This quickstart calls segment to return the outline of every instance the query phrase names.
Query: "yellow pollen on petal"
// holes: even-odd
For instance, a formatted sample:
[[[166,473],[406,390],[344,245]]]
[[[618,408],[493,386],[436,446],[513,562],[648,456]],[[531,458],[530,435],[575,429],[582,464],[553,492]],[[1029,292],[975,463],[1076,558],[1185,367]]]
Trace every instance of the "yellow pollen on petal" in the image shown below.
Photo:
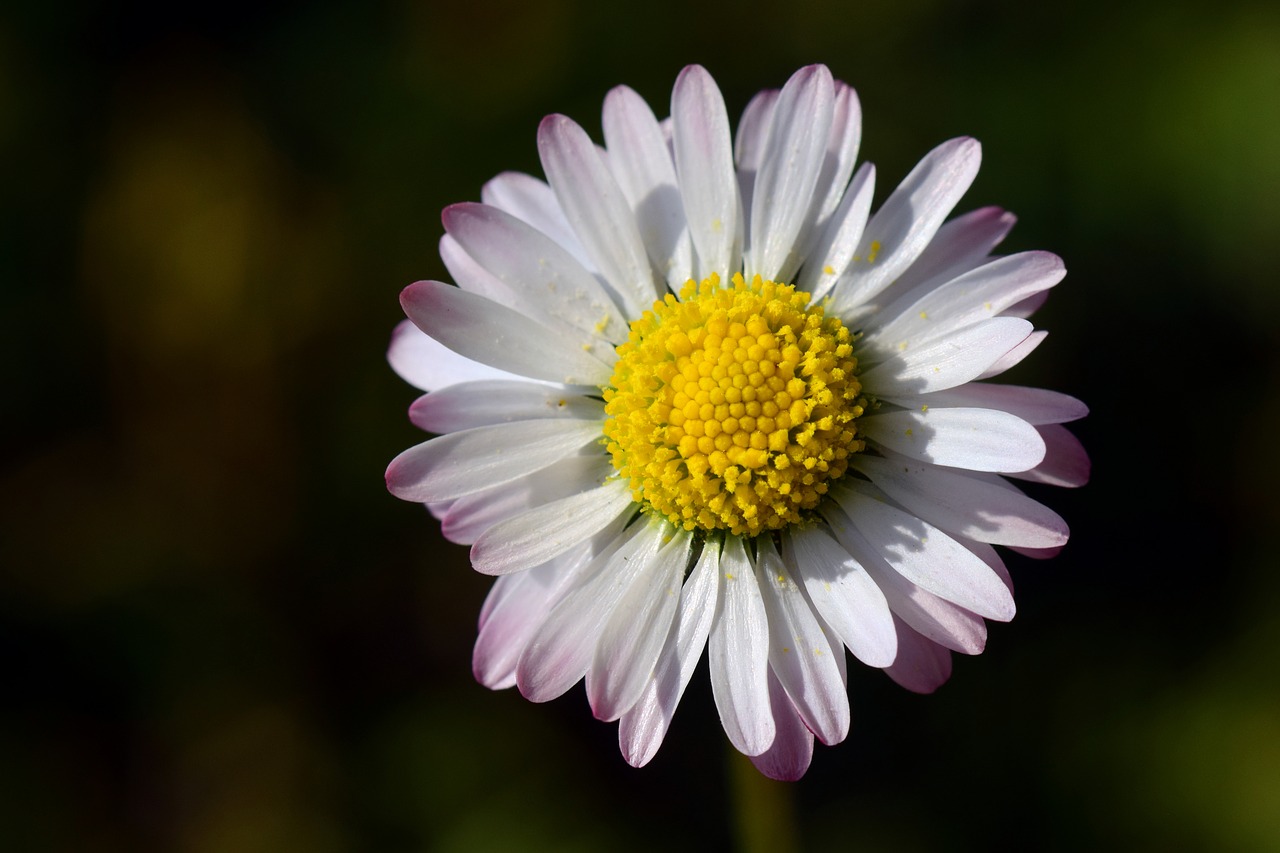
[[[756,276],[749,284],[737,273],[726,287],[716,273],[701,282],[687,281],[678,297],[669,294],[632,323],[628,340],[619,346],[613,377],[603,391],[605,406],[604,437],[614,465],[639,504],[688,530],[724,530],[744,537],[801,523],[825,496],[830,482],[845,474],[849,455],[865,448],[855,423],[868,405],[858,380],[852,333],[836,318],[825,316],[822,305],[810,306],[810,294]]]

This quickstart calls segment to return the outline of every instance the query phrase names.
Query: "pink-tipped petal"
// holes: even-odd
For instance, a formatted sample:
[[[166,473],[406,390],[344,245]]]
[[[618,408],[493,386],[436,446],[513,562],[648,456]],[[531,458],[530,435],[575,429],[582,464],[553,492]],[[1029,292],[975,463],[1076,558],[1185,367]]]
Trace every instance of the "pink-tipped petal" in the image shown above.
[[[891,498],[911,513],[944,529],[981,542],[1011,546],[1046,548],[1059,546],[1067,540],[1069,531],[1065,521],[1055,512],[1019,492],[955,470],[941,468],[894,455],[888,458],[859,454],[852,458],[852,466],[865,475]]]
[[[1040,464],[1045,455],[1045,443],[1037,429],[1014,415],[994,410],[973,408],[930,408],[926,411],[899,411],[867,416],[859,421],[862,433],[867,439],[911,458],[935,464],[981,471],[1007,473],[1030,470]]]
[[[622,85],[609,92],[605,101],[603,115],[603,132],[610,155],[610,166],[636,217],[638,228],[653,266],[664,275],[668,286],[675,290],[693,275],[692,247],[672,157],[662,130],[651,109],[634,90]]]
[[[714,81],[704,68],[694,65],[684,69],[678,77],[672,96],[673,146],[685,213],[697,257],[695,278],[704,278],[715,272],[723,275],[740,267],[742,250],[742,216],[732,151],[729,124],[722,96]]]
[[[566,457],[548,467],[514,480],[456,499],[439,515],[445,537],[454,543],[471,545],[488,529],[498,523],[550,502],[596,488],[616,473],[608,456],[598,453]]]
[[[834,84],[834,94],[831,124],[822,166],[815,188],[810,215],[813,237],[822,232],[842,199],[854,169],[861,139],[861,109],[859,100],[853,88],[838,80]]]
[[[863,385],[881,397],[896,401],[897,396],[924,394],[945,390],[970,382],[1030,335],[1033,330],[1031,323],[1017,318],[997,317],[924,342],[917,346],[899,348],[859,377]]]
[[[826,221],[797,280],[798,289],[811,293],[815,300],[825,297],[848,268],[860,243],[870,210],[875,184],[875,167],[867,162],[857,170],[834,214]]]
[[[924,342],[998,316],[1007,308],[1028,296],[1055,286],[1065,275],[1065,268],[1060,258],[1048,252],[1026,252],[992,261],[919,296],[914,291],[883,310],[869,323],[873,325],[863,342],[864,346],[875,349],[892,350],[917,346]]]
[[[586,420],[602,420],[603,408],[599,400],[567,392],[563,388],[520,380],[481,380],[456,385],[422,396],[410,407],[409,416],[412,423],[425,431],[441,434],[514,421],[560,418]]]
[[[542,504],[536,508],[497,523],[485,531],[472,546],[471,559],[475,569],[483,574],[500,575],[520,571],[549,560],[597,534],[611,525],[625,520],[625,516],[633,511],[634,506],[630,492],[625,483],[618,480],[611,480],[595,488]]]
[[[1039,330],[1033,333],[998,360],[978,377],[978,379],[988,379],[999,375],[1021,362],[1034,351],[1047,336],[1047,331]]]
[[[976,176],[981,158],[981,146],[970,137],[949,140],[929,152],[894,191],[867,225],[854,262],[833,291],[831,310],[839,316],[857,320],[866,314],[859,307],[891,284],[920,256],[945,219]]]
[[[625,339],[628,325],[617,306],[598,281],[567,251],[546,235],[521,220],[494,207],[482,204],[464,203],[452,205],[444,211],[443,220],[449,235],[479,264],[518,295],[536,317],[552,329],[566,323],[585,335],[617,343]]]
[[[1088,482],[1091,474],[1091,461],[1081,442],[1066,428],[1057,424],[1048,424],[1036,427],[1047,448],[1043,462],[1031,470],[1009,474],[1015,478],[1052,485],[1073,488],[1083,486]]]
[[[401,301],[407,315],[423,332],[462,356],[517,375],[566,384],[601,385],[608,381],[612,372],[609,363],[591,353],[597,348],[605,358],[611,358],[612,349],[599,346],[585,335],[552,334],[550,330],[508,307],[441,282],[425,281],[411,285],[402,292]]]
[[[1045,290],[1030,296],[1010,306],[1002,312],[1004,316],[1011,316],[1029,318],[1046,303],[1051,291]]]
[[[899,652],[897,660],[890,666],[885,668],[885,672],[899,685],[910,691],[923,694],[931,694],[948,680],[952,671],[951,653],[944,647],[928,639],[905,624],[902,620],[895,618],[898,634]]]
[[[445,233],[439,241],[439,253],[455,284],[463,290],[525,312],[533,310],[533,305],[509,284],[503,281],[483,266],[449,233]]]
[[[825,157],[834,100],[834,88],[830,73],[825,66],[811,65],[796,72],[784,87],[778,99],[754,189],[754,202],[751,209],[746,277],[757,274],[766,279],[785,280],[793,276],[801,261],[801,252],[808,240],[807,229],[813,194]]]
[[[794,566],[817,612],[855,656],[867,666],[882,667],[892,664],[897,652],[897,640],[890,609],[883,593],[863,567],[836,542],[824,527],[815,526],[791,533],[786,539],[788,562]]]
[[[619,741],[622,754],[631,766],[640,767],[648,763],[659,749],[681,698],[704,651],[717,605],[720,553],[717,547],[705,546],[692,572],[682,588],[679,607],[657,667],[640,698],[619,720]]]
[[[751,761],[764,776],[780,781],[795,781],[801,779],[810,765],[813,753],[814,736],[805,725],[774,672],[770,671],[768,681],[769,699],[776,732],[773,742],[767,750],[757,755],[750,756]]]
[[[1028,548],[1015,546],[1010,549],[1028,558],[1042,560],[1056,557],[1063,551],[1063,546],[1059,546],[1048,548]]]
[[[503,172],[482,187],[481,198],[482,203],[495,207],[520,219],[546,235],[566,250],[588,270],[595,269],[569,223],[551,187],[546,182],[527,174],[516,172]]]
[[[840,508],[831,506],[823,512],[837,540],[869,573],[881,589],[893,613],[913,628],[939,644],[966,654],[979,654],[985,646],[987,634],[984,622],[980,617],[913,584],[886,562],[879,549],[869,541]]]
[[[391,462],[386,473],[387,485],[392,494],[404,500],[424,503],[454,499],[505,483],[547,467],[599,438],[599,422],[555,419],[495,425],[440,436],[404,451]]]
[[[583,546],[557,559],[523,573],[498,578],[486,600],[472,657],[473,673],[479,683],[494,690],[505,689],[515,685],[517,663],[526,646],[563,590],[576,582],[579,572],[590,562],[591,554],[589,547]]]
[[[958,277],[986,263],[990,258],[991,251],[1005,238],[1016,222],[1014,215],[997,207],[984,207],[959,216],[943,224],[922,254],[901,277],[875,299],[875,305],[886,306],[919,286],[922,290]]]
[[[517,686],[524,697],[535,702],[549,701],[563,694],[587,673],[604,627],[626,592],[648,568],[649,564],[661,545],[664,532],[661,524],[640,524],[637,529],[624,532],[583,571],[580,583],[566,593],[552,609],[526,646],[517,664]]]
[[[991,545],[964,537],[957,536],[957,540],[981,559],[996,573],[1009,590],[1013,594],[1013,585],[1011,576],[1001,557]]]
[[[823,743],[829,745],[840,742],[847,736],[850,720],[848,696],[836,660],[836,654],[843,655],[843,648],[832,649],[808,602],[772,543],[766,536],[757,540],[759,581],[768,621],[770,666],[806,725]]]
[[[720,589],[716,616],[711,629],[709,644],[710,671],[713,694],[726,735],[737,749],[747,755],[757,755],[765,751],[774,740],[775,728],[770,708],[767,683],[769,634],[766,612],[755,573],[739,537],[726,537],[720,565]]]
[[[647,570],[621,601],[601,636],[586,682],[589,703],[598,720],[612,721],[619,718],[635,704],[652,678],[678,608],[683,573],[689,561],[692,534],[680,530],[660,549]]]
[[[437,391],[462,382],[490,379],[524,379],[518,375],[494,368],[460,355],[427,335],[406,318],[395,327],[387,355],[388,361],[394,371],[407,382],[424,391]]]
[[[755,184],[780,92],[779,90],[762,90],[750,100],[741,117],[734,140],[734,156],[737,166],[737,172],[744,218],[750,218]]]
[[[1036,426],[1069,422],[1083,418],[1088,414],[1088,407],[1080,401],[1065,394],[1040,388],[979,382],[973,382],[961,386],[932,394],[927,398],[902,398],[896,401],[905,408],[916,408],[925,404],[937,407],[967,407],[996,409],[1010,413]]]
[[[621,189],[584,130],[569,118],[553,114],[542,121],[538,133],[538,147],[544,170],[569,221],[594,265],[616,291],[628,317],[635,317],[657,297],[658,291],[646,251],[633,214]]]
[[[834,496],[837,502],[867,540],[892,568],[912,583],[929,592],[980,616],[1001,621],[1009,621],[1014,616],[1015,606],[1010,592],[1000,579],[985,563],[940,529],[916,516],[892,506],[880,498],[881,493],[874,487],[857,480],[851,480]]]

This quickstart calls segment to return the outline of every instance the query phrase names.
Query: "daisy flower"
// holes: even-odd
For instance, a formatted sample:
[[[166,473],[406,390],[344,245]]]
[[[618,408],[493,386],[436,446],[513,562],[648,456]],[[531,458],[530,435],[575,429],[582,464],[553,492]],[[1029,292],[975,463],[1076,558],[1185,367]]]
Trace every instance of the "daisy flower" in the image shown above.
[[[545,179],[503,172],[483,187],[480,202],[447,207],[439,252],[455,283],[418,281],[401,294],[407,319],[395,330],[388,358],[400,376],[426,392],[409,408],[412,423],[437,436],[398,455],[386,472],[392,494],[428,506],[451,541],[470,545],[474,569],[497,578],[480,614],[473,664],[477,680],[494,689],[516,686],[530,701],[550,701],[582,680],[595,717],[618,722],[622,755],[637,767],[654,757],[705,647],[715,703],[729,741],[769,777],[798,779],[810,765],[814,738],[831,745],[845,738],[850,724],[845,651],[912,691],[930,693],[950,676],[952,652],[977,654],[985,647],[986,620],[1008,621],[1015,611],[1008,574],[994,544],[1034,556],[1053,556],[1068,539],[1064,521],[1008,479],[1079,487],[1088,477],[1089,459],[1063,424],[1086,414],[1084,404],[1057,392],[986,381],[1021,361],[1045,339],[1027,319],[1065,273],[1060,259],[1045,251],[993,256],[1015,218],[992,206],[947,219],[978,171],[981,146],[971,138],[952,139],[929,152],[872,215],[873,165],[856,166],[862,119],[856,93],[817,64],[750,101],[733,137],[723,99],[708,71],[693,65],[679,75],[664,122],[626,86],[610,91],[603,106],[603,149],[565,115],[547,116],[536,136]]]

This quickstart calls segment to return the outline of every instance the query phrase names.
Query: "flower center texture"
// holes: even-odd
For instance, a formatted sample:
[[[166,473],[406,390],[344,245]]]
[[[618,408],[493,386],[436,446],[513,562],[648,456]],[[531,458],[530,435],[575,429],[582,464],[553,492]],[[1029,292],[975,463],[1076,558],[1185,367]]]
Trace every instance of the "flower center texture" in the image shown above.
[[[714,274],[701,282],[687,281],[678,298],[669,294],[631,324],[629,338],[616,349],[619,357],[605,394],[605,436],[615,469],[628,480],[635,501],[689,530],[724,530],[747,537],[802,522],[825,494],[831,481],[846,473],[848,455],[864,449],[854,423],[867,405],[858,382],[850,332],[837,318],[825,316],[821,305],[809,307],[810,294],[756,276],[749,285],[736,273],[729,288]]]

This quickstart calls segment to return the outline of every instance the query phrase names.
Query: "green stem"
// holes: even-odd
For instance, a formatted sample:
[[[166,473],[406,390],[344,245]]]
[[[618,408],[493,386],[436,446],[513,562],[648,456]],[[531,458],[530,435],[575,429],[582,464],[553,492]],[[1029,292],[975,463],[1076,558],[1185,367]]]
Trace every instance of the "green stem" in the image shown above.
[[[794,805],[794,783],[779,782],[766,777],[759,772],[747,757],[738,752],[726,741],[729,754],[730,808],[734,826],[736,846],[740,853],[799,853],[799,844]]]

